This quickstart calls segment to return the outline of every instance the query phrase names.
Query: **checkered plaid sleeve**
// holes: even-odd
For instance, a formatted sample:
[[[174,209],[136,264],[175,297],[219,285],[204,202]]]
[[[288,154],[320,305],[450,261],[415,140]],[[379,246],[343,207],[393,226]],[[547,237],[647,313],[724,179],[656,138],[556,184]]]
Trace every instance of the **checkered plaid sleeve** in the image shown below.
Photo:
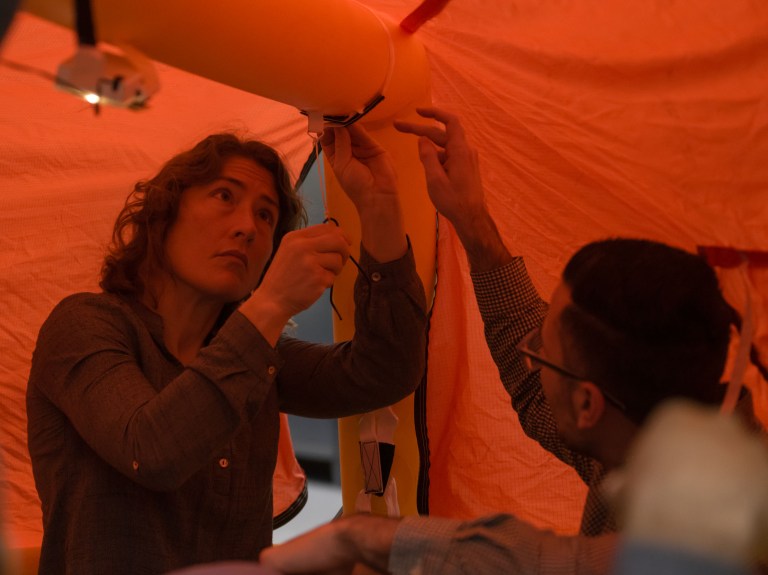
[[[602,537],[562,536],[535,527],[510,515],[498,514],[463,522],[435,517],[405,517],[398,528],[390,554],[388,570],[395,575],[462,575],[470,573],[477,575],[515,574],[570,575],[604,574],[610,572],[616,547],[616,535],[607,535]]]
[[[505,266],[490,271],[473,273],[471,275],[478,304],[484,324],[485,336],[493,358],[499,370],[502,382],[511,399],[525,433],[570,466],[574,467],[584,481],[588,483],[594,472],[594,460],[573,452],[562,443],[557,434],[555,422],[542,390],[538,371],[530,373],[516,347],[527,333],[542,322],[548,305],[540,298],[527,273],[523,259],[518,257]]]

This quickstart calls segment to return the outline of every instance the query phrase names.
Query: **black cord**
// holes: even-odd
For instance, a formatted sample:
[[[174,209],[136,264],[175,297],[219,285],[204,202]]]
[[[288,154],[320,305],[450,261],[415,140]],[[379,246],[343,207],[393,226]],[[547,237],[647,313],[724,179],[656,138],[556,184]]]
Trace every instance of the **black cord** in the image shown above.
[[[343,319],[333,300],[333,292],[334,286],[332,285],[329,290],[330,305],[340,321],[343,321]],[[349,258],[358,270],[361,275],[367,280],[370,281],[366,273],[354,257],[350,255]],[[339,223],[335,218],[331,217],[326,217],[322,223],[333,222],[338,228],[340,225]]]
[[[293,189],[298,190],[303,185],[311,170],[315,162],[319,157],[319,155],[322,151],[322,145],[318,140],[317,144],[317,148],[311,150],[309,155],[302,168],[298,178]]]
[[[438,295],[439,277],[439,244],[440,230],[438,213],[435,213],[435,243],[434,278],[432,298],[428,305],[426,333],[425,360],[425,366],[421,383],[414,393],[414,424],[416,435],[416,440],[419,453],[419,466],[417,482],[417,510],[420,515],[429,515],[430,461],[430,452],[427,410],[428,380],[429,346],[433,317],[433,312]]]

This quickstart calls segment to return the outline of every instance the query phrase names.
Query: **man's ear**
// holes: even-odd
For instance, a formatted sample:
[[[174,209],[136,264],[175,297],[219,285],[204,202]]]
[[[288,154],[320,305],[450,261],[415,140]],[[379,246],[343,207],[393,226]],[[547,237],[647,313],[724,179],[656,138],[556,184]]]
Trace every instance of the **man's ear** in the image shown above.
[[[577,429],[584,430],[594,428],[602,417],[606,408],[604,395],[597,385],[589,381],[578,381],[572,393],[572,399]]]

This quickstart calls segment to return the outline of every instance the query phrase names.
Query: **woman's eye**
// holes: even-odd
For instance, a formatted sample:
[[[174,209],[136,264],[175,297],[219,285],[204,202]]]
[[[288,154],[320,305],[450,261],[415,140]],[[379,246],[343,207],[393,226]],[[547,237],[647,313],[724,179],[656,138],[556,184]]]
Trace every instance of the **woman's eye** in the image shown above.
[[[223,188],[215,190],[213,195],[227,202],[232,201],[233,197],[232,193],[229,189]]]
[[[267,210],[260,210],[259,213],[259,217],[266,222],[271,225],[274,223],[274,217],[271,211]]]

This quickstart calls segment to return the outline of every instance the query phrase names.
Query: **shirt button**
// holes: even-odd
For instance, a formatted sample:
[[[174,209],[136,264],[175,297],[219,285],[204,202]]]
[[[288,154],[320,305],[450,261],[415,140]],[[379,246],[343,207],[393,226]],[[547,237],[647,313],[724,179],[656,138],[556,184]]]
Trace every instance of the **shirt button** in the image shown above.
[[[378,272],[373,272],[371,275],[371,277],[372,281],[377,282],[379,282],[382,278],[381,274]]]
[[[134,461],[136,460],[132,461],[132,467],[134,471],[138,470],[139,466],[139,465],[138,461]]]
[[[228,467],[230,462],[229,461],[227,458],[221,458],[218,463],[221,468],[226,468]]]
[[[267,370],[268,374],[270,375],[274,375],[276,368],[273,366],[269,366]]]

